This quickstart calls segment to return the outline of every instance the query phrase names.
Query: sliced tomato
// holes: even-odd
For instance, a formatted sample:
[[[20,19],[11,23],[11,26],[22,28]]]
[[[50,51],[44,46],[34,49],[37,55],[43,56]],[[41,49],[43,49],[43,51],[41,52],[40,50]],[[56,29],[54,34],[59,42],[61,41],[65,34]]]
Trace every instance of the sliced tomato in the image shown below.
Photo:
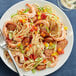
[[[41,15],[41,19],[46,19],[47,15],[46,17],[46,14],[42,13]]]
[[[34,26],[31,27],[33,28],[29,31],[33,32],[34,30]]]
[[[33,32],[33,29],[29,30],[32,32]]]
[[[30,58],[33,59],[33,54],[32,55],[31,53]]]
[[[27,61],[29,59],[26,57],[24,57],[25,61]]]
[[[19,22],[23,23],[23,20],[20,19]]]
[[[33,55],[33,56],[34,61],[37,57],[37,55]]]
[[[32,47],[32,44],[29,44],[29,47]]]
[[[35,60],[37,57],[36,55],[32,54],[30,56],[31,59]]]

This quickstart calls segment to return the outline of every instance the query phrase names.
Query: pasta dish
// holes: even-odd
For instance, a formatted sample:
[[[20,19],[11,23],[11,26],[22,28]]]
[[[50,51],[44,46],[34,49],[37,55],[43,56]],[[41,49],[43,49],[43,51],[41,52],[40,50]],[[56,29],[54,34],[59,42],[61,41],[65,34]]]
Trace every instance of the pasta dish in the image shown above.
[[[11,16],[10,20],[5,23],[3,27],[3,34],[6,40],[7,46],[11,52],[18,66],[26,71],[28,71],[32,70],[33,74],[36,70],[43,70],[47,68],[51,68],[55,67],[58,62],[59,59],[57,58],[61,55],[64,54],[64,49],[68,43],[67,38],[66,40],[67,32],[68,27],[66,26],[61,22],[60,21],[59,17],[55,15],[51,6],[50,5],[46,5],[42,7],[37,4],[27,4],[29,3],[26,4],[27,8],[19,10],[18,10],[16,14],[11,15]],[[11,62],[12,62],[12,61],[8,53],[9,52],[5,52],[5,55],[7,59]]]

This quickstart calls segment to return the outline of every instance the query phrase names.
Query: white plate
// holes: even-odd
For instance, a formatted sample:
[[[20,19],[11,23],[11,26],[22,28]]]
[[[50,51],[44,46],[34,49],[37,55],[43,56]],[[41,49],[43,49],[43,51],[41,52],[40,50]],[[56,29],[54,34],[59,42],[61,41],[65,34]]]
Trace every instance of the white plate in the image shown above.
[[[22,1],[14,5],[5,12],[1,19],[0,24],[0,26],[1,30],[3,26],[6,21],[10,19],[11,15],[17,12],[17,10],[22,9],[20,8],[25,8],[25,4],[27,3],[31,3],[29,4],[33,3],[37,3],[41,6],[45,6],[43,5],[48,4],[52,6],[55,11],[56,15],[58,15],[60,19],[62,22],[63,24],[64,22],[64,26],[65,24],[68,28],[68,31],[67,36],[68,44],[66,48],[65,49],[65,54],[60,56],[59,57],[59,61],[57,65],[55,65],[57,66],[53,68],[49,68],[41,71],[37,71],[34,75],[31,71],[27,72],[24,72],[24,71],[20,69],[22,73],[26,74],[24,75],[28,75],[31,76],[29,75],[34,76],[40,76],[50,74],[54,72],[60,68],[66,61],[70,55],[71,51],[72,51],[73,43],[73,37],[74,39],[73,34],[73,30],[70,22],[68,18],[61,9],[60,9],[55,5],[50,2],[46,1],[34,0],[25,0],[27,1]],[[6,58],[5,60],[4,53],[4,51],[0,50],[1,57],[5,64],[11,69],[16,72],[16,71],[13,65],[8,62]]]

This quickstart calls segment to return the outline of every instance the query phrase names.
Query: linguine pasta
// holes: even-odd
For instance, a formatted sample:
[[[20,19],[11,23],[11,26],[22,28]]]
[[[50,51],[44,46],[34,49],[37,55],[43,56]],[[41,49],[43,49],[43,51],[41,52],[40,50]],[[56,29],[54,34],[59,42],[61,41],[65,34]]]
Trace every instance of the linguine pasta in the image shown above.
[[[46,67],[51,67],[51,68],[55,67],[58,61],[59,54],[60,55],[64,54],[64,49],[66,46],[68,42],[66,39],[67,31],[67,27],[62,24],[59,19],[59,17],[54,14],[51,6],[47,5],[46,5],[42,7],[41,7],[37,4],[26,4],[27,8],[25,9],[18,10],[16,14],[12,15],[10,21],[7,21],[4,26],[3,29],[3,34],[6,40],[7,44],[7,46],[11,52],[18,66],[26,71],[32,70],[33,71],[38,70],[42,70],[48,68]],[[6,58],[8,58],[8,60],[12,62],[10,57],[8,53],[9,52],[5,52]]]

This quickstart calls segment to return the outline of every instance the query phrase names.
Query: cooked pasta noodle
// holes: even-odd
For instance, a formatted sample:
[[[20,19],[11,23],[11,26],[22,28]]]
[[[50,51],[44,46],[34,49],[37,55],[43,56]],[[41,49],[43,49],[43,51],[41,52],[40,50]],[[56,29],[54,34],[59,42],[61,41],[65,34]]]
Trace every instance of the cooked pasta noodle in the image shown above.
[[[42,70],[48,67],[55,67],[58,61],[58,59],[59,55],[64,54],[64,49],[66,46],[68,42],[66,39],[67,27],[62,24],[59,19],[59,17],[54,14],[53,11],[52,7],[48,5],[46,5],[42,7],[38,6],[40,5],[34,4],[27,4],[25,5],[29,7],[29,8],[18,10],[18,12],[14,15],[12,15],[10,21],[6,22],[3,28],[3,34],[6,40],[7,44],[7,46],[11,52],[16,62],[19,67],[24,69],[25,71],[34,70],[32,69]],[[11,58],[10,57],[8,53],[9,52],[5,52],[6,58],[10,61]]]

